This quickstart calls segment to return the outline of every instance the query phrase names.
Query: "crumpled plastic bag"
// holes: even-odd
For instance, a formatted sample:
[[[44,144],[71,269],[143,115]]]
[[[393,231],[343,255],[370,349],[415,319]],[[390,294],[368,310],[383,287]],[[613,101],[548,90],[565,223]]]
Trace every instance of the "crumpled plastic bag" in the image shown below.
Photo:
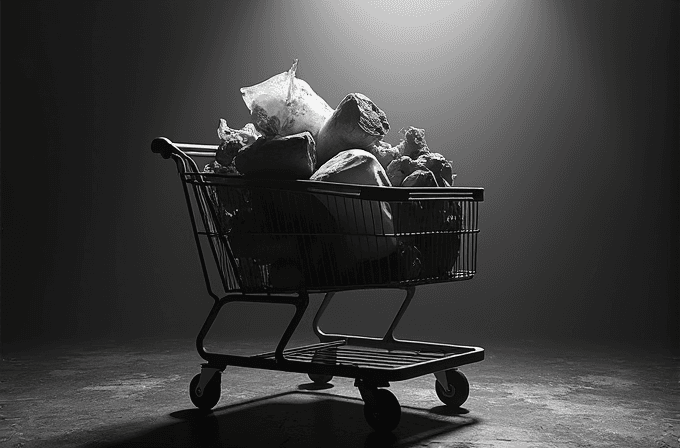
[[[298,60],[296,58],[291,68],[287,71],[274,76],[258,84],[240,89],[244,101],[251,113],[251,118],[256,129],[266,137],[286,136],[308,131],[316,141],[319,131],[325,122],[333,114],[333,109],[303,80],[296,77]]]

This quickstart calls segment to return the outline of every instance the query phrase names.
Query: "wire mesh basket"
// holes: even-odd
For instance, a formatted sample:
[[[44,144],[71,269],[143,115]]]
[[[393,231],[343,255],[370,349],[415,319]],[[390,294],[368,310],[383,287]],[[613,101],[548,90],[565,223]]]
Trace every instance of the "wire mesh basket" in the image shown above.
[[[472,279],[476,268],[476,236],[479,231],[477,202],[482,199],[482,189],[456,187],[444,188],[412,188],[363,186],[312,181],[279,181],[248,179],[238,176],[188,171],[183,174],[184,182],[194,190],[199,203],[199,213],[203,228],[197,231],[209,240],[225,290],[255,293],[297,291],[319,292],[376,287],[403,287],[422,284]]]

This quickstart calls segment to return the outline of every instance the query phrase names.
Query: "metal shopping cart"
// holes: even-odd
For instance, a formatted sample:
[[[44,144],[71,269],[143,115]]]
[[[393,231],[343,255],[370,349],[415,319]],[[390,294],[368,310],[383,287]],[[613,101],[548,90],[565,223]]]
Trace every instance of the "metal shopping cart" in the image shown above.
[[[353,378],[363,400],[365,419],[377,431],[390,431],[398,425],[402,411],[397,399],[387,388],[389,383],[434,373],[436,394],[444,404],[459,408],[468,398],[469,382],[456,367],[484,360],[484,349],[477,347],[396,339],[392,334],[415,295],[416,286],[471,279],[475,275],[478,226],[478,203],[483,200],[483,187],[413,188],[365,186],[302,180],[293,181],[254,179],[200,170],[196,160],[214,160],[217,145],[175,144],[163,137],[152,140],[151,150],[175,161],[181,178],[208,293],[214,299],[214,304],[196,339],[197,352],[206,362],[190,384],[190,398],[198,408],[210,410],[220,401],[221,375],[227,365],[304,373],[317,384],[328,383],[334,376]],[[229,302],[250,302],[293,305],[296,311],[273,352],[247,356],[209,352],[204,348],[204,340],[222,307]],[[335,292],[372,288],[397,288],[405,291],[405,299],[383,338],[325,333],[318,325]],[[313,322],[313,329],[320,343],[293,348],[285,348],[307,309],[311,293],[326,293]],[[217,274],[209,274],[209,265]]]

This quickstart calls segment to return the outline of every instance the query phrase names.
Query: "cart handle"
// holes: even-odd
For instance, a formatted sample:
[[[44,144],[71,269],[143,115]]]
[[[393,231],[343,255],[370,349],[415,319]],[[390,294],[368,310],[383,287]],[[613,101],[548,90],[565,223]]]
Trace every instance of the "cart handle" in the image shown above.
[[[152,141],[151,145],[151,149],[153,153],[159,154],[165,159],[169,159],[173,154],[180,155],[182,151],[174,145],[168,138],[164,137],[157,137]]]
[[[218,148],[217,145],[198,144],[188,143],[177,143],[171,142],[167,137],[158,137],[153,140],[151,146],[152,152],[160,154],[165,159],[170,158],[172,154],[205,157],[214,157]]]

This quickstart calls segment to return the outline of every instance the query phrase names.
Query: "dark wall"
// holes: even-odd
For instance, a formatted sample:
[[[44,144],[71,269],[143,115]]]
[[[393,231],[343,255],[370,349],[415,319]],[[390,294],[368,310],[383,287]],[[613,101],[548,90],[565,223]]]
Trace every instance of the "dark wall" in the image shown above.
[[[249,120],[238,90],[287,69],[295,58],[300,59],[298,74],[334,107],[349,92],[363,92],[387,112],[393,130],[385,140],[397,144],[399,128],[411,125],[425,128],[429,146],[454,161],[458,185],[485,186],[486,199],[481,208],[478,274],[472,281],[422,288],[402,330],[409,337],[474,343],[491,338],[574,338],[678,344],[678,1],[642,1],[470,2],[437,9],[425,1],[420,9],[387,12],[361,2],[135,2],[15,2],[2,4],[2,341],[74,338],[194,335],[209,307],[174,165],[149,152],[149,141],[162,134],[176,141],[215,143],[219,117],[238,128]],[[385,309],[347,293],[347,309],[330,326],[371,330]],[[264,331],[279,314],[266,309],[263,317],[244,306],[235,329]],[[376,303],[393,307],[394,292],[375,292]]]

